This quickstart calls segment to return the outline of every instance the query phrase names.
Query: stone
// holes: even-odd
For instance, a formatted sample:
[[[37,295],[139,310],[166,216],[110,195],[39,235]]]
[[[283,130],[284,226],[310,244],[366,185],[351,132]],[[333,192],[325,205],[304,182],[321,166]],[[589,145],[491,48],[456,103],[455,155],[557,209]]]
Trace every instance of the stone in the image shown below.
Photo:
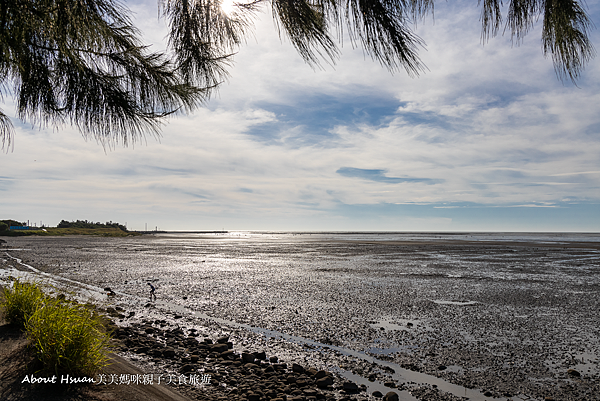
[[[245,363],[253,363],[255,359],[255,357],[254,355],[249,353],[243,352],[242,355],[242,361]]]
[[[222,359],[230,360],[236,359],[236,356],[233,350],[228,350],[223,352],[219,355]]]
[[[217,343],[218,344],[214,344],[210,349],[210,351],[218,353],[222,353],[228,350],[228,348],[227,344]]]
[[[260,401],[260,397],[261,398],[259,394],[252,393],[248,393],[246,397],[247,397],[248,401]]]
[[[443,365],[439,365],[437,369],[441,371],[444,370],[448,369],[447,368],[447,366]]]
[[[316,383],[317,387],[322,389],[327,387],[333,385],[333,380],[331,376],[327,376],[317,379]]]
[[[314,377],[317,379],[319,379],[329,375],[328,371],[320,370],[319,371],[315,373]]]
[[[384,386],[392,388],[395,388],[396,386],[396,384],[394,382],[390,381],[386,381],[385,383],[384,381]]]
[[[263,351],[259,352],[257,352],[253,353],[256,359],[261,360],[266,360],[266,353]]]
[[[383,396],[383,394],[379,391],[375,390],[372,394],[375,398],[382,398]]]
[[[296,381],[296,385],[299,387],[304,387],[308,385],[309,384],[307,380],[303,379],[300,379]]]
[[[185,364],[180,368],[179,373],[183,373],[192,372],[196,370],[196,365],[192,364]]]
[[[173,358],[175,355],[175,350],[169,346],[162,351],[162,355],[166,358]]]
[[[569,369],[567,372],[568,375],[575,377],[579,377],[582,375],[577,370],[573,369]]]
[[[399,396],[396,392],[392,391],[391,391],[385,394],[384,401],[399,401]]]
[[[344,382],[343,385],[343,389],[348,392],[358,392],[358,386],[356,383],[352,382]]]
[[[269,361],[272,363],[277,363],[278,361],[278,357],[276,356],[271,356],[270,358],[269,356]]]
[[[225,336],[225,337],[218,338],[216,341],[217,343],[222,344],[227,344],[227,343],[229,340],[229,336]]]
[[[292,371],[295,372],[300,373],[304,373],[304,367],[298,364],[294,363],[293,363],[292,367]]]

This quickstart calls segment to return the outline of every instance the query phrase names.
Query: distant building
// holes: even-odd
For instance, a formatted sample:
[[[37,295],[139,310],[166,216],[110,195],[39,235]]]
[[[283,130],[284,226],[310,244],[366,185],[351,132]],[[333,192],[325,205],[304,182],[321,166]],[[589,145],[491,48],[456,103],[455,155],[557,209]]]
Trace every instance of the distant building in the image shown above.
[[[9,229],[12,230],[28,230],[32,228],[29,226],[10,226]]]

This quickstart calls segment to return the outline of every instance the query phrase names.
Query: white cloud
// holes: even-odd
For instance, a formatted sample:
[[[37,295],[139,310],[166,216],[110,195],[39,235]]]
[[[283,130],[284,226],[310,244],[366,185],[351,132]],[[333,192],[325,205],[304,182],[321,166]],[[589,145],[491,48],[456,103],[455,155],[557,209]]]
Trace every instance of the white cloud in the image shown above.
[[[464,2],[437,5],[435,23],[425,22],[416,30],[427,42],[429,49],[421,54],[430,71],[413,80],[402,72],[391,75],[377,63],[364,59],[363,51],[346,46],[336,66],[314,71],[302,61],[289,43],[281,43],[267,15],[256,28],[256,37],[236,55],[230,79],[207,105],[188,116],[178,116],[168,120],[159,143],[151,138],[130,148],[105,151],[93,141],[84,141],[76,130],[67,127],[57,132],[19,127],[14,152],[0,156],[0,206],[6,218],[22,218],[41,213],[44,220],[77,219],[128,221],[135,229],[152,219],[163,229],[221,228],[222,221],[237,228],[276,229],[349,229],[387,229],[402,221],[401,227],[427,227],[432,230],[456,227],[457,220],[439,215],[398,217],[380,205],[433,205],[443,211],[458,210],[453,203],[491,206],[551,207],[564,200],[600,202],[599,135],[600,121],[598,114],[600,65],[597,59],[590,63],[580,88],[557,82],[550,61],[541,56],[538,33],[532,32],[523,45],[512,49],[507,38],[495,38],[482,47],[479,35],[479,8]],[[378,182],[336,174],[341,167],[386,170],[387,177],[413,177],[443,180],[433,186],[424,182]],[[142,27],[152,41],[161,41],[165,28],[155,29],[155,8],[135,6]],[[355,216],[341,209],[349,204],[371,209],[373,215]],[[382,99],[383,108],[371,109],[376,99]],[[368,118],[356,118],[364,112]]]

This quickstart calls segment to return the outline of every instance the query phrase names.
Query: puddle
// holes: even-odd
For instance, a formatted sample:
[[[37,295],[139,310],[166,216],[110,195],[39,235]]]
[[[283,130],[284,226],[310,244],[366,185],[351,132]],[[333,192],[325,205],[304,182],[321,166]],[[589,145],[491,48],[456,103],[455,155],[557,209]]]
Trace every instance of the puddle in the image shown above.
[[[384,355],[388,356],[399,352],[410,353],[414,350],[420,348],[417,346],[412,345],[408,345],[406,346],[386,348],[373,347],[369,348],[367,352],[371,354],[380,355]]]
[[[367,393],[371,394],[376,391],[380,392],[384,395],[389,392],[392,391],[396,392],[399,396],[399,401],[419,401],[418,399],[411,395],[408,391],[404,390],[400,391],[396,389],[385,386],[382,382],[378,381],[374,381],[372,382],[365,378],[361,376],[346,370],[339,368],[333,370],[344,378],[348,380],[357,384],[358,386],[365,385],[367,389]]]
[[[438,300],[432,300],[432,302],[433,302],[440,305],[454,305],[463,306],[476,305],[480,303],[476,301],[458,301]]]

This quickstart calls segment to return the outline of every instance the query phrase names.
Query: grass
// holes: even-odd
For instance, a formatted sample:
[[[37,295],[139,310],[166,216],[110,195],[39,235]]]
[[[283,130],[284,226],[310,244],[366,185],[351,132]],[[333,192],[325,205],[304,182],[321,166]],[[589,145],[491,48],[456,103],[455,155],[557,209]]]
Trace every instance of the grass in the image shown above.
[[[38,284],[23,282],[16,280],[11,288],[4,288],[4,298],[1,303],[5,310],[7,321],[18,325],[24,329],[36,353],[37,359],[42,363],[44,371],[57,374],[68,373],[72,375],[92,375],[108,364],[108,356],[110,336],[106,331],[103,323],[105,318],[88,306],[67,300],[64,296],[52,297],[45,294]]]

